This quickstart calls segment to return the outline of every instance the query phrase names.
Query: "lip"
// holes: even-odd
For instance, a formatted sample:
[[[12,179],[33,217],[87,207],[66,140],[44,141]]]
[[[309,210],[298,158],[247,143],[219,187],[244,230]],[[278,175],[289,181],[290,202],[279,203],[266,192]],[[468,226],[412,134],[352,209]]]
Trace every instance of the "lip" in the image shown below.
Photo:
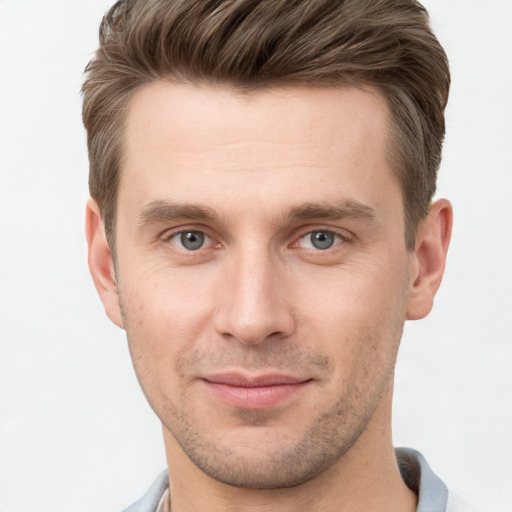
[[[312,379],[302,379],[293,376],[278,374],[249,375],[237,373],[225,373],[207,376],[201,379],[212,394],[226,404],[236,408],[247,409],[263,409],[275,407],[290,399],[309,385]]]

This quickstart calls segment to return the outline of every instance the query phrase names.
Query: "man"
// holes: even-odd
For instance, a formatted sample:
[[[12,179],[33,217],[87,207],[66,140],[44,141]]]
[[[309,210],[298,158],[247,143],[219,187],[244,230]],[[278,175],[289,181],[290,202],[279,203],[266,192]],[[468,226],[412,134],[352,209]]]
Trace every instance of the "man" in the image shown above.
[[[404,322],[428,315],[443,274],[452,221],[452,208],[446,199],[432,203],[444,132],[444,113],[449,87],[449,71],[445,53],[430,30],[426,11],[415,0],[190,1],[168,0],[134,0],[117,2],[103,20],[98,51],[88,67],[84,89],[84,121],[88,134],[91,198],[86,209],[90,270],[109,319],[126,330],[135,372],[150,404],[162,423],[168,468],[146,495],[128,510],[185,512],[194,510],[365,511],[417,512],[456,510],[444,484],[433,474],[420,453],[392,447],[391,412],[394,367]]]

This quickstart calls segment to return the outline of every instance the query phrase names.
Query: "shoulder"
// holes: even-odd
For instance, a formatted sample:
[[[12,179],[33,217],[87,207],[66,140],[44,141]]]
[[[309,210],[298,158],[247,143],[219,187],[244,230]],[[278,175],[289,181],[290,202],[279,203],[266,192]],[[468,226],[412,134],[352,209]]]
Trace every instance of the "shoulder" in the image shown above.
[[[401,475],[407,486],[417,494],[418,498],[418,503],[417,512],[447,512],[447,505],[449,493],[448,489],[442,480],[434,473],[421,453],[410,448],[396,448],[395,452]]]
[[[168,478],[168,471],[166,470],[160,474],[144,496],[123,511],[124,512],[156,512],[161,499],[169,485]]]
[[[417,451],[410,448],[396,448],[395,452],[403,480],[418,496],[418,503],[417,512],[479,512],[478,508],[472,505],[460,494],[455,492],[449,491],[445,484],[432,470],[422,454]]]

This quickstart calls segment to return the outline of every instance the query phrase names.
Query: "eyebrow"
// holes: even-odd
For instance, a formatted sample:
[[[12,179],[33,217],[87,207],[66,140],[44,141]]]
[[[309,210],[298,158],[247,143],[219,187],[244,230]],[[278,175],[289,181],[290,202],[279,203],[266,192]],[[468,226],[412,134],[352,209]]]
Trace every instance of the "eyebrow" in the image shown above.
[[[361,220],[372,220],[375,216],[375,209],[354,200],[344,200],[339,205],[308,203],[295,207],[283,212],[282,219],[293,222],[316,219],[337,220],[347,219]],[[156,200],[144,206],[138,216],[138,225],[142,226],[159,223],[176,221],[184,219],[210,222],[218,219],[219,215],[213,209],[199,205],[174,203],[163,200]]]
[[[362,220],[374,220],[376,211],[374,209],[355,200],[346,200],[335,206],[330,204],[326,205],[321,204],[309,203],[293,208],[283,216],[293,221],[299,221],[316,219],[337,220],[347,219]]]
[[[218,217],[212,209],[197,205],[172,203],[162,200],[158,200],[150,203],[143,207],[138,216],[138,225],[145,225],[163,222],[170,222],[182,219],[191,219],[203,221],[211,221]]]

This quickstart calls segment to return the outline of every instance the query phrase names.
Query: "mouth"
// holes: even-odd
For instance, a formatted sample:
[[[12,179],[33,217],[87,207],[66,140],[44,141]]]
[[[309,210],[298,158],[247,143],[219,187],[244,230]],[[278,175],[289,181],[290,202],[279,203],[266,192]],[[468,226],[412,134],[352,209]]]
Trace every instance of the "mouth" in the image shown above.
[[[263,409],[275,407],[287,402],[298,393],[307,388],[313,379],[303,379],[292,376],[279,374],[266,374],[253,376],[239,373],[224,373],[207,376],[201,379],[213,396],[230,406],[242,409]]]

